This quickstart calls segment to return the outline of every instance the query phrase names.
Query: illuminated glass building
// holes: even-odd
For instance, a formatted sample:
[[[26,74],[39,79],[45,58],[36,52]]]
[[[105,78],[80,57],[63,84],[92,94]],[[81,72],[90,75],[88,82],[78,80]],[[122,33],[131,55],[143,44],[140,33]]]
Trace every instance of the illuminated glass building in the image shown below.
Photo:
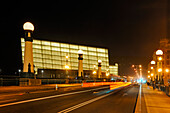
[[[69,70],[75,71],[74,75],[75,74],[77,74],[78,66],[78,50],[83,50],[83,68],[84,72],[89,72],[88,75],[90,75],[90,70],[94,70],[94,65],[96,65],[96,68],[97,70],[98,60],[102,60],[102,72],[105,72],[108,68],[109,70],[109,58],[108,49],[106,48],[93,47],[89,46],[80,45],[65,43],[50,41],[40,40],[34,39],[33,42],[33,54],[34,66],[35,64],[34,70],[39,74],[41,73],[40,69],[51,71],[62,70],[66,70],[65,67],[66,64],[69,65]],[[24,53],[25,43],[24,38],[21,38],[22,56],[22,62],[24,62]],[[66,56],[68,56],[68,63],[66,60]],[[42,71],[42,76],[44,72],[44,76],[46,72]],[[50,76],[55,76],[55,73],[53,71],[54,74]]]
[[[118,75],[118,64],[116,62],[115,65],[111,65],[109,66],[110,74],[114,75]]]

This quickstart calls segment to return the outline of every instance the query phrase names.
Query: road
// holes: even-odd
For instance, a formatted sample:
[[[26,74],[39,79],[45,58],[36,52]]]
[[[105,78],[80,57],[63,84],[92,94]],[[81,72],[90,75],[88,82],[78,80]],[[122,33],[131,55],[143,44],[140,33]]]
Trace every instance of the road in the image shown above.
[[[108,86],[103,86],[105,87],[99,87],[91,89],[85,89],[80,91],[68,92],[67,92],[63,94],[58,94],[55,92],[31,94],[16,96],[12,97],[12,99],[16,99],[15,102],[7,102],[0,105],[0,113],[58,113],[65,113],[69,112],[74,113],[133,113],[134,108],[138,91],[139,90],[138,86],[134,86],[128,87],[110,92]]]

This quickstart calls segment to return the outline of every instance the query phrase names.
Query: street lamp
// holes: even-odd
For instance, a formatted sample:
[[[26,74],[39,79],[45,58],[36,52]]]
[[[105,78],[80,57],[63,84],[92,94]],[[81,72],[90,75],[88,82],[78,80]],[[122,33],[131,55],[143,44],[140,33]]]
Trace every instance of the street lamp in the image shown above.
[[[151,68],[150,72],[151,70],[151,80],[154,81],[155,81],[155,76],[154,78],[155,73],[154,75],[155,71],[155,66],[156,62],[153,60],[150,62]]]
[[[169,69],[167,69],[164,71],[168,73],[169,71]]]
[[[132,68],[134,68],[134,72],[135,71],[137,76],[139,77],[137,78],[142,78],[142,65],[132,65]],[[138,75],[137,70],[139,70],[139,74]]]
[[[156,63],[153,59],[151,62],[152,65],[155,65]]]
[[[93,71],[94,76],[97,72],[95,71]]]
[[[23,72],[30,73],[34,73],[33,57],[33,53],[32,46],[33,39],[32,34],[34,30],[34,25],[32,23],[28,22],[26,22],[25,24],[24,22],[23,28],[25,32],[25,46],[24,61]]]
[[[151,77],[153,77],[153,75],[155,74],[151,73]]]
[[[34,25],[30,22],[26,22],[25,24],[24,22],[23,29],[26,30],[34,31]]]
[[[65,65],[65,68],[66,70],[69,69],[69,65]]]
[[[158,72],[162,72],[162,68],[160,68],[159,67]]]
[[[156,55],[158,60],[157,70],[158,68],[158,81],[160,81],[160,78],[162,74],[162,63],[163,57],[162,59],[163,51],[159,49],[156,51]]]
[[[78,77],[83,77],[83,51],[80,49],[78,52],[79,57],[78,58],[79,61],[78,66]]]
[[[69,56],[68,55],[64,58],[66,58],[66,63],[65,67],[66,71],[66,76],[68,73],[69,66],[68,63]]]
[[[43,77],[44,70],[41,70],[42,75],[42,79]]]
[[[156,55],[158,55],[162,56],[163,55],[163,51],[159,49],[159,50],[156,51]]]
[[[100,60],[98,60],[98,78],[101,78],[101,65],[102,61]]]

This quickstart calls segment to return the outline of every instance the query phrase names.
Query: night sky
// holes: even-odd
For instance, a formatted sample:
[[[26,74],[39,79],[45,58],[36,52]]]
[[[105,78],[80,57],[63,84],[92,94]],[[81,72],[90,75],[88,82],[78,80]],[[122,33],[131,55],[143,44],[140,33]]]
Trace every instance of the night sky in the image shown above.
[[[4,7],[1,8],[1,40],[1,67],[3,73],[7,74],[15,72],[17,69],[21,67],[20,37],[24,36],[23,28],[22,27],[25,22],[29,21],[33,23],[35,27],[34,38],[61,41],[72,43],[91,45],[105,47],[109,48],[110,56],[110,64],[114,64],[117,61],[120,65],[120,74],[126,75],[133,74],[132,69],[129,67],[133,64],[142,64],[146,68],[147,64],[151,59],[152,54],[159,46],[159,42],[160,38],[166,37],[166,24],[167,8],[166,0],[108,0],[99,1],[89,0],[70,1],[72,0],[65,1],[67,0],[48,1],[34,2],[36,1],[26,1],[25,0],[18,2],[8,2],[4,3]]]

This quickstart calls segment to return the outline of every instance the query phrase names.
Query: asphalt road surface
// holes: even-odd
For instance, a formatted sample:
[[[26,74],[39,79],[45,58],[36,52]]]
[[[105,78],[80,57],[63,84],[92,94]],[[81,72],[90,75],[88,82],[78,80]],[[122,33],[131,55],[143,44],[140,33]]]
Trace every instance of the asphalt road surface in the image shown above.
[[[30,94],[11,97],[9,97],[16,100],[13,102],[6,102],[2,104],[0,104],[0,113],[65,113],[69,112],[74,113],[133,113],[137,96],[139,90],[139,86],[132,86],[121,89],[110,91],[108,86],[103,86],[105,87],[99,87],[91,89],[85,89],[80,91],[76,91],[68,92],[61,94],[56,94],[55,92],[45,93]]]

